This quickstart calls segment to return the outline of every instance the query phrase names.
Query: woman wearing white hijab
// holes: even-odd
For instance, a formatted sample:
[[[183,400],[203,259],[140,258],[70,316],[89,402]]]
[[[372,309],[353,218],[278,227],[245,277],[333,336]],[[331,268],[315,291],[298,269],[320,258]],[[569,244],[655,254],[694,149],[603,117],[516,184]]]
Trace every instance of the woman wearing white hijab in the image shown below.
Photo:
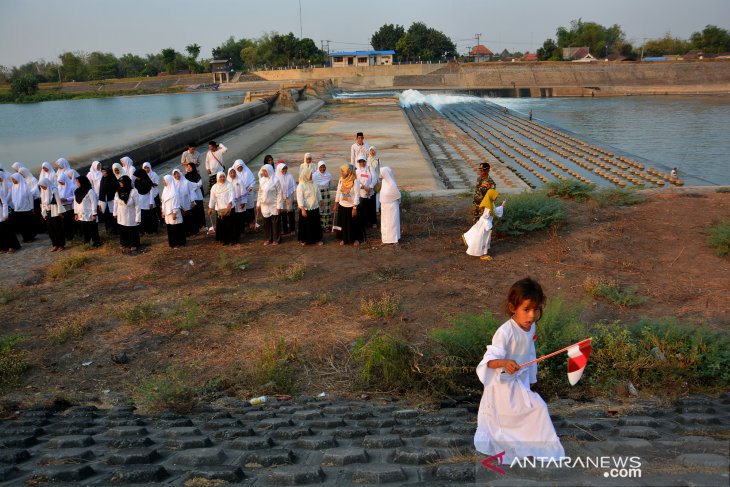
[[[370,146],[368,153],[367,164],[371,169],[374,175],[375,181],[376,183],[374,187],[375,193],[375,212],[380,211],[380,199],[379,194],[381,187],[381,176],[380,172],[381,170],[380,161],[377,155],[377,151],[375,146]]]
[[[278,220],[279,216],[279,208],[282,203],[282,193],[280,184],[274,173],[273,167],[269,164],[264,164],[258,172],[259,180],[259,191],[256,206],[262,217],[265,240],[264,245],[279,245],[281,239],[280,228]]]
[[[26,167],[20,162],[15,162],[10,166],[16,171],[14,172],[20,173],[20,170]]]
[[[309,166],[313,166],[313,164],[307,165],[303,164],[300,169],[299,179],[299,183],[296,190],[297,202],[300,209],[300,213],[298,233],[298,239],[302,246],[309,244],[314,244],[323,245],[322,239],[323,235],[319,217],[320,199],[320,193],[318,188],[312,179],[312,171]]]
[[[12,253],[21,248],[21,247],[14,230],[9,220],[10,208],[9,202],[10,200],[10,192],[2,191],[1,187],[7,177],[4,171],[0,171],[0,252],[5,252]]]
[[[316,170],[316,168],[313,162],[311,153],[305,153],[303,158],[303,162],[300,166],[300,173],[299,173],[301,176],[301,172],[306,166],[309,170],[312,175]]]
[[[215,226],[216,240],[222,243],[223,245],[234,244],[233,238],[234,234],[234,216],[232,212],[234,202],[232,185],[226,180],[226,175],[223,171],[219,171],[216,175],[217,182],[210,189],[209,210],[208,212],[212,222],[214,211],[216,214],[216,221]]]
[[[79,176],[76,180],[76,188],[74,192],[74,207],[75,219],[80,229],[84,244],[87,245],[92,241],[94,247],[100,247],[100,241],[97,218],[98,210],[98,197],[92,186],[90,180],[85,176]]]
[[[41,233],[45,231],[45,224],[41,216],[40,205],[40,191],[38,187],[38,181],[26,167],[22,167],[19,172],[25,180],[27,185],[31,192],[33,199],[33,217],[36,233]]]
[[[153,184],[151,191],[151,196],[154,206],[154,210],[160,223],[164,225],[165,221],[161,211],[160,188],[160,182],[161,184],[160,176],[153,170],[150,162],[143,162],[142,168],[148,175]]]
[[[41,210],[43,219],[46,221],[48,232],[52,245],[52,251],[64,250],[66,241],[64,227],[64,215],[65,209],[62,203],[62,198],[55,182],[49,178],[42,176],[39,181],[40,194],[41,198]]]
[[[79,176],[78,172],[70,167],[70,163],[63,157],[56,160],[55,164],[57,168],[56,174],[57,178],[56,177],[56,182],[58,182],[58,178],[60,175],[60,173],[66,173],[68,177],[68,170],[72,171],[70,178],[72,184],[75,188],[75,179]]]
[[[16,173],[9,176],[12,184],[11,196],[13,203],[14,212],[13,214],[15,230],[21,234],[24,243],[35,241],[36,232],[33,214],[34,209],[32,193],[21,173]]]
[[[320,222],[323,233],[332,231],[333,217],[331,206],[332,202],[331,192],[332,180],[332,176],[327,170],[326,162],[322,160],[317,164],[317,169],[312,176],[314,182],[317,186],[320,194]]]
[[[199,230],[196,226],[196,220],[193,216],[193,211],[196,205],[195,200],[197,186],[184,177],[180,170],[176,168],[172,172],[175,186],[177,193],[182,214],[185,221],[186,236],[190,236],[195,235]]]
[[[247,193],[242,179],[239,175],[235,167],[231,167],[228,171],[227,183],[231,185],[232,191],[233,207],[232,216],[233,220],[231,224],[232,238],[232,243],[238,243],[240,235],[245,232],[246,225],[244,220],[247,198]]]
[[[0,182],[0,195],[4,196],[9,206],[9,210],[13,208],[12,197],[11,198],[12,187],[12,183],[7,172],[6,173],[0,164],[0,177],[2,178],[2,182]]]
[[[254,191],[256,184],[256,178],[252,171],[250,170],[242,159],[237,159],[233,166],[236,170],[238,178],[241,178],[244,188],[247,192],[246,203],[246,208],[244,214],[244,222],[253,230],[254,228],[255,216],[256,196]]]
[[[112,172],[118,181],[121,177],[125,176],[129,176],[123,166],[119,163],[113,163],[112,168]]]
[[[73,205],[75,185],[69,178],[66,172],[61,172],[57,174],[58,179],[56,185],[56,186],[61,197],[61,203],[63,206],[64,231],[66,240],[69,241],[75,237],[76,233],[76,226],[74,216]]]
[[[87,174],[87,177],[91,183],[94,190],[97,195],[99,194],[100,190],[100,183],[102,176],[101,165],[100,161],[93,161]]]
[[[43,178],[49,179],[55,185],[57,181],[57,177],[56,173],[49,162],[43,162],[40,173],[38,179],[39,181]]]
[[[397,244],[401,237],[400,228],[400,203],[401,195],[394,178],[392,171],[390,167],[384,167],[379,171],[382,178],[382,184],[380,193],[381,215],[381,236],[383,244]]]
[[[161,206],[164,217],[167,230],[169,247],[175,249],[186,245],[186,233],[177,192],[174,182],[174,178],[170,175],[165,175],[163,179],[164,187],[161,198]]]
[[[281,206],[279,208],[279,217],[282,227],[282,236],[286,236],[295,231],[295,209],[294,205],[295,201],[296,182],[293,176],[289,173],[287,164],[283,162],[277,164],[276,171],[276,176],[281,186],[282,196]]]
[[[120,159],[120,162],[126,173],[130,178],[132,182],[133,187],[135,187],[135,179],[134,177],[135,169],[132,158],[125,156]]]

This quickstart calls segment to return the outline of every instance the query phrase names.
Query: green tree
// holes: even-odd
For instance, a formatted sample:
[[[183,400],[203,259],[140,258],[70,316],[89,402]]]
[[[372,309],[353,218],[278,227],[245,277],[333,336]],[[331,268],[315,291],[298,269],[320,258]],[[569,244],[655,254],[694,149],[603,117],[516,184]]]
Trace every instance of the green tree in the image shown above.
[[[672,37],[669,32],[660,38],[647,40],[644,45],[644,55],[649,56],[661,56],[667,54],[684,54],[691,49],[691,42],[676,37]]]
[[[25,74],[18,77],[12,79],[11,84],[11,90],[12,94],[16,96],[25,95],[32,95],[36,93],[38,89],[38,79],[32,75]]]
[[[144,73],[146,63],[144,59],[137,55],[127,53],[119,58],[119,73],[120,77],[136,77],[145,75],[148,73]]]
[[[188,68],[190,72],[202,72],[202,66],[197,62],[197,58],[200,52],[201,48],[197,43],[189,45],[185,48],[188,54],[187,62]]]
[[[626,42],[625,34],[617,23],[609,27],[605,27],[595,22],[583,22],[581,19],[571,21],[570,28],[559,26],[556,32],[557,44],[558,48],[587,46],[591,54],[597,57],[604,56],[619,50],[621,46]]]
[[[162,58],[167,74],[174,74],[177,69],[177,62],[176,64],[178,53],[172,48],[166,48],[161,51]]]
[[[253,46],[249,46],[242,49],[240,53],[240,57],[243,61],[244,65],[249,67],[249,69],[253,69],[259,61],[259,55],[257,47]]]
[[[700,32],[695,32],[689,37],[693,48],[701,50],[707,53],[711,53],[730,52],[730,32],[727,30],[714,25],[708,25]]]
[[[442,32],[432,28],[421,22],[414,22],[396,44],[396,51],[400,58],[404,58],[411,61],[420,59],[422,61],[437,60],[446,57],[450,57],[456,55],[456,47],[449,37]]]
[[[392,24],[385,24],[371,36],[371,45],[376,50],[395,50],[397,42],[405,33],[405,29],[402,25]]]
[[[68,81],[72,80],[79,81],[84,81],[88,80],[88,67],[85,60],[85,54],[80,52],[75,53],[69,52],[64,52],[59,57],[61,64],[61,81]]]
[[[538,59],[542,61],[553,60],[562,60],[562,52],[553,39],[547,39],[543,44],[543,46],[537,50]]]
[[[94,51],[87,56],[87,63],[90,79],[97,80],[115,78],[119,76],[119,61],[113,54]]]
[[[248,39],[243,38],[237,41],[231,36],[221,45],[212,50],[212,55],[214,59],[219,59],[230,60],[233,64],[234,69],[241,69],[244,63],[241,58],[241,52],[245,47],[254,46],[254,42]]]

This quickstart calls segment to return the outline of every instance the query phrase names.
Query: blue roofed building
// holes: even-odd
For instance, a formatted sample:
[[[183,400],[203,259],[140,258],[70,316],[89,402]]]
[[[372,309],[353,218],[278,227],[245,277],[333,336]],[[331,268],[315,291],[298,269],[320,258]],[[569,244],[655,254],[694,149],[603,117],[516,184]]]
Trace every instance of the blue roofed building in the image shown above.
[[[394,50],[377,51],[373,50],[370,51],[333,52],[329,54],[332,67],[363,66],[388,65],[393,64],[393,58],[395,54]]]

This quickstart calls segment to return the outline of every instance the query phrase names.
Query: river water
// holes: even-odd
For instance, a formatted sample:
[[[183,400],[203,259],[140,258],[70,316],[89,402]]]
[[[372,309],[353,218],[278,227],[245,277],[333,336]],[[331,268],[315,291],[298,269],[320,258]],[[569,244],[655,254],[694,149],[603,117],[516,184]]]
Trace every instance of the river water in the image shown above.
[[[59,157],[82,153],[95,148],[137,137],[189,119],[242,103],[244,92],[208,92],[167,95],[152,95],[44,102],[32,104],[0,104],[0,161],[8,168],[14,161],[19,161],[32,168],[37,167],[44,161],[54,162]],[[202,144],[206,141],[196,141]]]

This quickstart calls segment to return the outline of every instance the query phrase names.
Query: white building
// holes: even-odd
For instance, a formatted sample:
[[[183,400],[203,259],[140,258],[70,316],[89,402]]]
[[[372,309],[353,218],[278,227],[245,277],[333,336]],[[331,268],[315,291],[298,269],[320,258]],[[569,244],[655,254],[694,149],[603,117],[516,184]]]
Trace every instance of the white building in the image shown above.
[[[363,66],[388,65],[392,65],[395,51],[391,50],[385,51],[363,51],[341,52],[334,52],[329,54],[332,67]]]

